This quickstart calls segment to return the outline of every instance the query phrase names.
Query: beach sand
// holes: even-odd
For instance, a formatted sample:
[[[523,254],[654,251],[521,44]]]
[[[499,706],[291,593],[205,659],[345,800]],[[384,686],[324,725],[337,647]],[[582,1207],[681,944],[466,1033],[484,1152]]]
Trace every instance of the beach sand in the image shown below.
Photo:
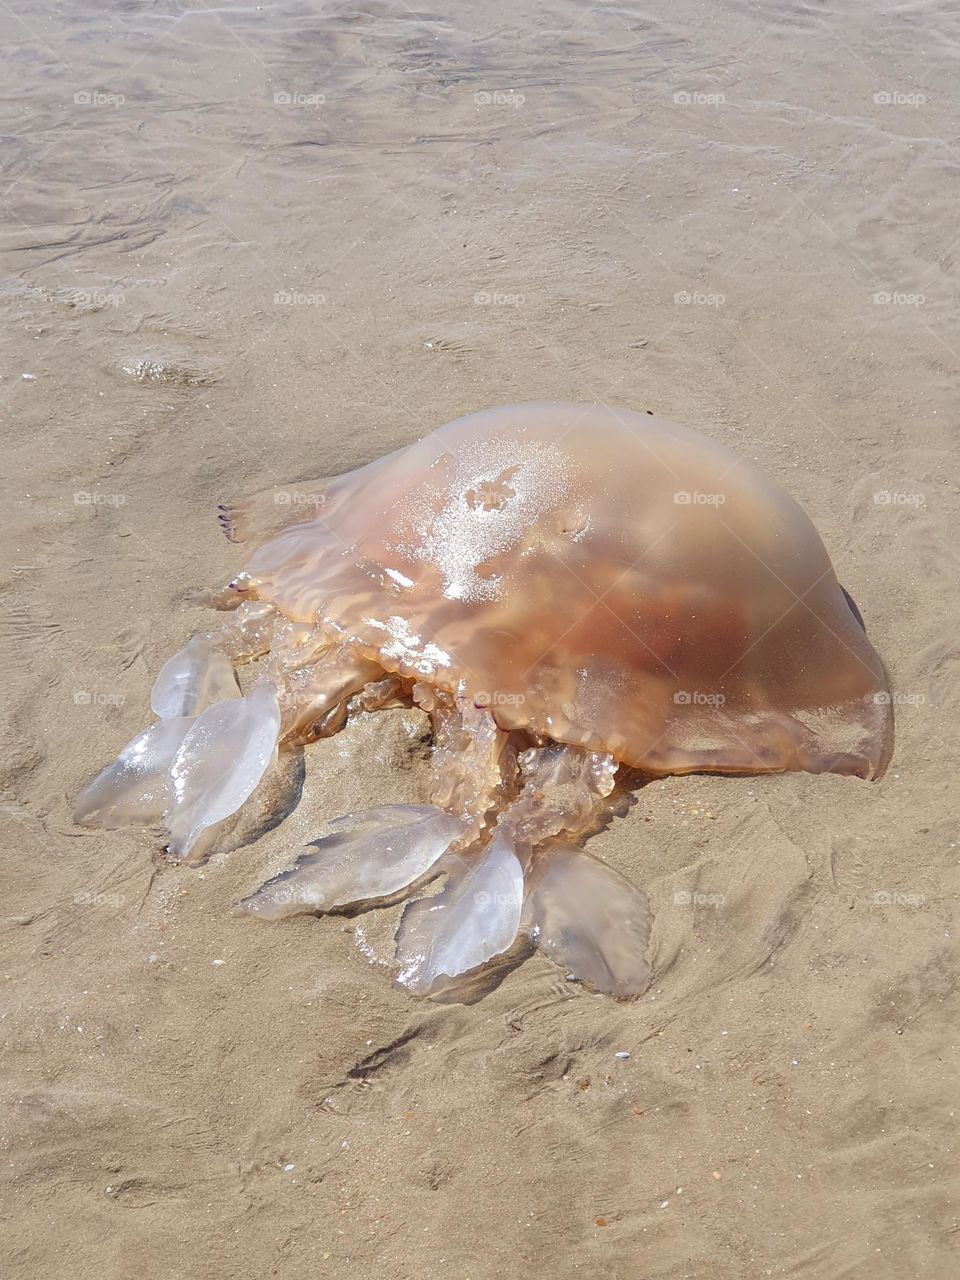
[[[1,1266],[5,1277],[258,1277],[497,1278],[945,1280],[958,1274],[957,681],[959,666],[956,274],[960,18],[938,4],[604,4],[519,0],[417,11],[391,1],[60,5],[40,0],[0,11],[3,36],[3,673],[8,705],[3,741]],[[158,865],[155,834],[82,830],[70,818],[77,791],[149,720],[148,689],[159,666],[206,619],[192,593],[227,582],[242,560],[217,529],[215,504],[276,484],[346,471],[475,408],[530,399],[612,402],[691,424],[756,462],[807,508],[890,671],[897,701],[897,750],[880,783],[824,775],[655,781],[588,847],[646,889],[656,913],[653,987],[635,1004],[585,994],[536,956],[476,1005],[422,1003],[393,988],[383,963],[397,911],[267,926],[231,915],[231,906],[343,811],[425,796],[424,718],[403,710],[366,718],[307,751],[303,800],[282,826],[196,870]]]

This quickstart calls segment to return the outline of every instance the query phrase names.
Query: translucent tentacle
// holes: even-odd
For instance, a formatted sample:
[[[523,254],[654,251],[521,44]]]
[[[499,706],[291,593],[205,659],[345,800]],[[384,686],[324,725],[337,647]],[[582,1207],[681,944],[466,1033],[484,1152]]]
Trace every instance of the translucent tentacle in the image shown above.
[[[311,843],[292,868],[267,881],[257,892],[241,902],[238,909],[261,919],[274,920],[305,912],[322,912],[370,901],[389,898],[423,878],[464,830],[461,822],[431,805],[389,805],[342,817],[332,824],[336,833]]]
[[[264,673],[275,680],[283,679],[287,674],[310,665],[331,649],[330,640],[323,632],[307,623],[277,617],[271,632],[268,657],[263,668]]]
[[[215,646],[236,663],[245,662],[268,652],[279,617],[275,607],[266,601],[244,600],[223,623],[218,633],[210,637]]]
[[[211,703],[241,696],[231,661],[224,653],[214,648],[209,636],[197,635],[164,664],[152,688],[150,699],[152,711],[162,719],[196,715]]]
[[[653,918],[646,897],[617,872],[571,845],[552,843],[559,836],[580,839],[599,827],[607,813],[618,766],[611,755],[560,744],[549,744],[524,751],[519,758],[523,786],[516,801],[501,814],[495,832],[511,840],[528,873],[523,925],[544,952],[560,966],[597,991],[621,997],[638,995],[649,985],[651,970],[645,958]]]
[[[274,756],[280,727],[280,712],[274,687],[265,683],[258,686],[246,697],[212,705],[197,718],[181,744],[171,767],[172,801],[165,818],[170,836],[167,851],[179,858],[186,858],[203,832],[234,813],[255,789]]]
[[[594,752],[563,744],[550,744],[523,751],[519,757],[522,785],[519,797],[501,815],[498,825],[511,831],[518,847],[529,850],[560,833],[579,839],[598,828],[608,811],[607,799],[613,788],[618,767],[611,754]]]
[[[397,936],[398,983],[413,993],[427,995],[474,970],[514,946],[519,929],[523,891],[523,869],[507,837],[501,833],[478,855],[461,855],[461,866],[451,873],[441,894],[413,901],[406,907]]]
[[[409,903],[397,932],[398,983],[424,995],[446,986],[514,946],[519,925],[524,873],[536,846],[563,831],[579,834],[600,824],[617,768],[610,756],[559,745],[532,748],[519,756],[521,788],[517,796],[517,756],[509,735],[498,729],[488,710],[436,700],[429,706],[437,729],[435,798],[465,821],[472,841],[482,835],[492,807],[495,811],[507,797],[517,797],[501,809],[488,846],[446,859],[447,883],[441,894]]]
[[[643,992],[651,981],[651,969],[645,957],[652,929],[652,914],[646,896],[612,868],[575,847],[562,845],[548,847],[537,856],[529,881],[522,922],[541,950],[566,971],[595,990],[617,997],[635,996]]]
[[[410,689],[406,682],[396,675],[387,675],[382,678],[376,678],[366,684],[360,692],[359,702],[364,711],[374,711],[391,707],[410,705]]]
[[[348,653],[334,655],[332,651],[311,665],[300,667],[287,674],[280,684],[279,697],[281,712],[281,738],[284,743],[306,742],[335,731],[345,723],[349,698],[383,674],[378,664]]]
[[[417,684],[413,688],[413,699],[430,713],[434,734],[434,745],[431,759],[433,775],[431,797],[437,806],[455,814],[468,823],[475,838],[482,832],[492,811],[500,809],[516,792],[516,750],[510,735],[499,728],[489,710],[475,705],[472,700],[462,697],[452,698],[434,689]]]
[[[124,747],[115,761],[108,765],[79,795],[75,809],[75,820],[85,825],[113,828],[128,826],[149,826],[159,822],[169,805],[171,796],[170,767],[187,733],[195,722],[193,717],[164,719],[139,734]]]

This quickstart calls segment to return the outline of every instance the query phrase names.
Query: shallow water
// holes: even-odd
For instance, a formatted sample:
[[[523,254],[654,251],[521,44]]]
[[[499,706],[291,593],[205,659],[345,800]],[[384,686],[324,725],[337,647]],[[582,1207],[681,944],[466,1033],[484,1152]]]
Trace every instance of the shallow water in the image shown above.
[[[418,12],[401,4],[58,4],[2,7],[2,325],[4,671],[12,705],[3,745],[4,1126],[5,1273],[51,1275],[63,1254],[76,1275],[495,1277],[535,1267],[561,1277],[951,1277],[955,1222],[956,826],[958,607],[955,276],[960,18],[939,5],[497,3]],[[151,676],[200,621],[190,592],[228,580],[239,560],[216,526],[217,501],[357,466],[472,408],[541,398],[610,401],[692,424],[756,461],[807,507],[893,676],[899,734],[891,772],[877,785],[830,777],[670,779],[635,792],[633,807],[588,846],[648,892],[655,912],[652,992],[635,1006],[586,997],[534,958],[474,1006],[415,1004],[376,969],[397,919],[385,913],[259,928],[228,910],[341,812],[424,799],[423,721],[404,711],[359,722],[307,752],[301,801],[284,824],[198,871],[154,867],[149,834],[79,832],[69,805],[87,778],[147,721]]]

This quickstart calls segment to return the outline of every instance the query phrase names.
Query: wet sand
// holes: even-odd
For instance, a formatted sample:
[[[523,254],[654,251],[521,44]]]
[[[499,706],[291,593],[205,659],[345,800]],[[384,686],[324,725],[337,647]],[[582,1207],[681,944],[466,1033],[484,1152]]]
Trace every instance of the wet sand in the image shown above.
[[[3,673],[8,699],[3,745],[1,1254],[6,1277],[500,1277],[869,1280],[957,1275],[957,677],[959,672],[956,246],[958,16],[937,4],[576,5],[568,0],[415,10],[390,3],[71,5],[3,9],[2,159]],[[690,423],[757,462],[807,507],[890,670],[897,697],[897,749],[885,779],[685,777],[651,784],[589,847],[647,890],[656,913],[653,988],[633,1005],[584,994],[535,957],[476,1005],[418,1003],[392,987],[382,964],[396,913],[265,926],[231,916],[230,906],[337,813],[425,795],[423,723],[414,712],[384,713],[308,750],[302,803],[280,828],[196,871],[157,866],[151,833],[82,831],[70,819],[76,792],[147,721],[152,674],[204,619],[191,593],[229,580],[239,561],[214,519],[218,500],[359,465],[473,408],[533,399],[612,402]]]

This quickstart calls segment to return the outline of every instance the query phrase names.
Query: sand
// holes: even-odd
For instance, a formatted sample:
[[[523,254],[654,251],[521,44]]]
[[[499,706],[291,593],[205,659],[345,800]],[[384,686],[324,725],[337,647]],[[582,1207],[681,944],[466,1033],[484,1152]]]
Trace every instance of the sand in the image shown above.
[[[458,3],[423,12],[395,3],[36,4],[0,11],[3,48],[3,672],[8,704],[3,743],[1,1268],[5,1277],[332,1277],[483,1280],[524,1275],[656,1280],[945,1278],[957,1275],[957,675],[960,668],[955,279],[959,19],[940,5],[691,4]],[[158,866],[152,833],[82,831],[70,819],[75,793],[146,722],[152,674],[204,619],[191,593],[229,580],[239,558],[217,529],[215,503],[275,484],[348,470],[473,408],[539,398],[612,402],[690,423],[755,460],[807,507],[890,669],[898,701],[897,751],[881,783],[832,777],[678,778],[645,786],[589,848],[645,887],[656,911],[653,988],[634,1005],[583,994],[535,957],[476,1005],[419,1003],[393,988],[383,965],[395,912],[267,926],[230,915],[231,905],[339,812],[425,794],[423,720],[403,710],[362,721],[308,751],[303,801],[282,826],[195,871]]]

